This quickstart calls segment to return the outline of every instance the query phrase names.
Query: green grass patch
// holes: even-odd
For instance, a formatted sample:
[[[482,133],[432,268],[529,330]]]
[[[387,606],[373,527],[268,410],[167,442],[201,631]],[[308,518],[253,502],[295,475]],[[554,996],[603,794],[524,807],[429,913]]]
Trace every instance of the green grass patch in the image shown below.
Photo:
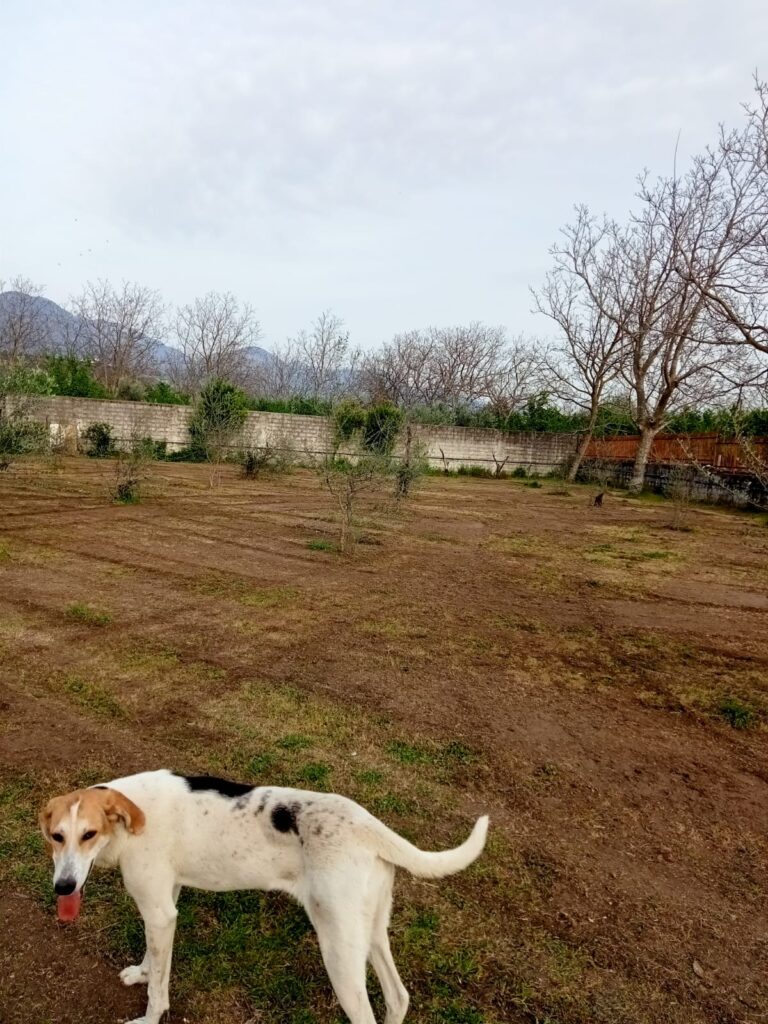
[[[313,538],[308,541],[307,544],[308,549],[312,551],[331,552],[337,552],[339,548],[337,544],[329,540],[321,538]]]
[[[87,681],[78,676],[68,674],[61,682],[61,690],[65,693],[77,704],[90,712],[99,716],[116,718],[125,716],[125,710],[106,689],[95,683]]]
[[[396,740],[389,743],[386,748],[388,754],[401,764],[408,765],[449,765],[468,764],[476,760],[477,755],[471,748],[459,741],[451,741],[443,746],[433,745],[421,745],[400,740]]]
[[[311,762],[304,765],[297,770],[295,777],[297,784],[301,786],[305,785],[313,789],[322,791],[326,791],[330,788],[329,784],[331,772],[331,766],[323,762]]]
[[[314,740],[310,737],[300,734],[289,734],[276,741],[276,746],[284,750],[290,751],[306,749],[313,746]]]
[[[112,615],[106,611],[97,609],[91,605],[86,603],[76,602],[68,606],[65,611],[66,616],[73,621],[89,625],[102,627],[108,625],[112,622]]]
[[[378,815],[394,814],[403,815],[414,813],[418,807],[414,800],[393,792],[387,792],[374,797],[371,803],[371,807],[374,813]]]
[[[249,590],[238,597],[239,602],[246,606],[253,606],[263,608],[278,608],[285,607],[293,603],[298,598],[298,590],[293,587],[283,587],[277,586],[275,587],[253,589]]]
[[[249,775],[257,777],[271,771],[275,764],[275,759],[273,755],[268,753],[257,753],[248,758],[245,764],[245,768]]]
[[[410,765],[434,763],[435,758],[433,752],[426,747],[404,741],[397,740],[392,742],[387,745],[387,752],[396,760],[402,764]]]

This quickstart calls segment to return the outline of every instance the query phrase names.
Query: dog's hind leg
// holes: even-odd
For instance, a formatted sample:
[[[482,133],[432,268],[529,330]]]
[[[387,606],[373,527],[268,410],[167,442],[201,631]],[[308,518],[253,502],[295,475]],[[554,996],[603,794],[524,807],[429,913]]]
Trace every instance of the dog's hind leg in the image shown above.
[[[370,950],[370,960],[379,981],[383,993],[387,1011],[384,1024],[402,1024],[409,1005],[409,996],[399,975],[391,953],[388,930],[392,901],[392,890],[394,871],[391,866],[382,864],[380,869],[387,874],[382,880],[373,922]]]
[[[124,985],[129,986],[137,984],[147,984],[149,976],[149,952],[146,948],[142,962],[137,965],[131,965],[127,967],[120,972],[119,976]],[[177,902],[181,888],[178,884],[173,887],[173,900],[175,906]]]
[[[349,895],[365,886],[364,880],[359,888],[349,876],[331,878],[327,876],[313,881],[311,895],[306,904],[307,911],[316,931],[325,967],[339,1003],[352,1024],[376,1024],[366,988],[366,966],[368,958],[371,927],[370,915],[366,915],[363,892],[359,901]]]

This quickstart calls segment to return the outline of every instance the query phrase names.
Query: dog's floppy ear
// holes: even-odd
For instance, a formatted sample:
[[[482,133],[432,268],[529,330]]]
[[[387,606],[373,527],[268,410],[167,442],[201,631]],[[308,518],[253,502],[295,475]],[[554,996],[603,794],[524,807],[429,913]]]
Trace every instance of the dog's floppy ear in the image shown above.
[[[103,805],[104,812],[108,820],[113,823],[120,821],[130,833],[139,833],[143,830],[145,823],[145,815],[139,807],[120,792],[107,788],[105,793]]]
[[[38,817],[39,826],[45,839],[50,842],[50,827],[52,816],[52,808],[53,800],[50,800],[40,811]]]

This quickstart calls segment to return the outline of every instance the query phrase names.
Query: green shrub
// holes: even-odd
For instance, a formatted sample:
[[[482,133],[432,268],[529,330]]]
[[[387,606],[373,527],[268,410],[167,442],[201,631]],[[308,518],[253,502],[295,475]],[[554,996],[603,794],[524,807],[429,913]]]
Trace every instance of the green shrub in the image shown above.
[[[50,378],[43,372],[22,367],[14,367],[4,371],[0,369],[0,471],[8,468],[16,457],[43,452],[49,447],[48,431],[45,425],[31,419],[27,416],[29,396],[51,393]]]
[[[127,381],[120,384],[116,393],[116,398],[124,401],[139,402],[144,401],[145,394],[144,387],[141,383],[134,381]]]
[[[234,437],[242,427],[248,414],[248,400],[244,392],[228,382],[221,380],[214,380],[205,386],[199,395],[189,427],[191,442],[190,447],[202,456],[201,460],[222,461]]]
[[[725,697],[719,704],[717,709],[720,715],[735,729],[742,730],[752,728],[757,724],[758,716],[755,710],[750,706],[736,697]]]
[[[366,411],[359,402],[351,400],[340,403],[333,409],[333,421],[336,446],[339,447],[342,443],[351,441],[355,434],[364,428],[366,421]]]
[[[14,458],[31,454],[38,454],[45,451],[48,445],[49,441],[45,425],[19,417],[7,416],[0,413],[0,470],[7,469]]]
[[[467,476],[479,478],[493,478],[495,473],[488,468],[481,466],[469,466],[461,465],[456,471],[457,475],[462,476]]]
[[[91,361],[70,355],[50,355],[45,362],[45,368],[52,381],[52,389],[54,394],[62,396],[81,397],[98,399],[107,397],[107,391],[99,381],[95,378]]]
[[[140,459],[151,461],[164,461],[168,458],[167,447],[168,442],[165,440],[156,440],[151,437],[135,438],[131,446],[131,453]]]
[[[9,395],[29,396],[54,394],[54,382],[49,373],[44,370],[23,366],[14,366],[4,370],[0,370],[0,398]]]
[[[112,428],[109,424],[102,422],[92,423],[83,433],[84,451],[90,458],[109,458],[115,454],[115,445],[112,435]]]
[[[252,410],[287,414],[319,416],[332,416],[334,412],[331,402],[324,399],[298,396],[285,399],[278,399],[262,397],[249,398],[247,407]]]
[[[144,396],[144,401],[154,404],[185,405],[190,403],[190,395],[179,391],[165,381],[158,381],[145,389]]]
[[[510,473],[511,477],[519,479],[523,479],[527,478],[528,474],[526,468],[522,466],[518,466]]]
[[[387,402],[369,408],[366,412],[363,428],[362,445],[366,450],[379,455],[391,455],[403,422],[403,411]]]

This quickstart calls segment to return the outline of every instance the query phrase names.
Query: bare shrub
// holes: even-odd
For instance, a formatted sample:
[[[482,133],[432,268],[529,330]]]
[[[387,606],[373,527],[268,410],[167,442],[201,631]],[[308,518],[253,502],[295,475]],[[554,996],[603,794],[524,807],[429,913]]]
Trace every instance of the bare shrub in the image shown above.
[[[130,446],[127,450],[120,450],[115,453],[114,468],[110,495],[113,501],[120,504],[139,504],[142,499],[142,491],[149,477],[149,469],[153,459],[153,448],[146,443],[146,438],[133,437]]]
[[[256,479],[262,475],[280,475],[290,472],[296,463],[294,453],[282,435],[274,438],[267,438],[263,445],[244,449],[238,453],[237,461],[240,463],[242,476],[246,479]]]
[[[684,531],[691,529],[688,523],[692,493],[692,481],[689,467],[678,464],[672,467],[663,489],[665,496],[671,501],[671,516],[667,525],[671,530]]]
[[[417,481],[427,473],[429,466],[427,447],[413,435],[413,429],[411,425],[407,424],[404,431],[404,445],[403,452],[395,472],[395,499],[398,504],[410,497]]]
[[[367,453],[352,460],[328,455],[315,464],[321,483],[333,500],[338,512],[340,525],[339,550],[346,554],[353,549],[356,541],[355,524],[363,499],[379,498],[383,499],[393,476],[394,464],[390,456]]]

